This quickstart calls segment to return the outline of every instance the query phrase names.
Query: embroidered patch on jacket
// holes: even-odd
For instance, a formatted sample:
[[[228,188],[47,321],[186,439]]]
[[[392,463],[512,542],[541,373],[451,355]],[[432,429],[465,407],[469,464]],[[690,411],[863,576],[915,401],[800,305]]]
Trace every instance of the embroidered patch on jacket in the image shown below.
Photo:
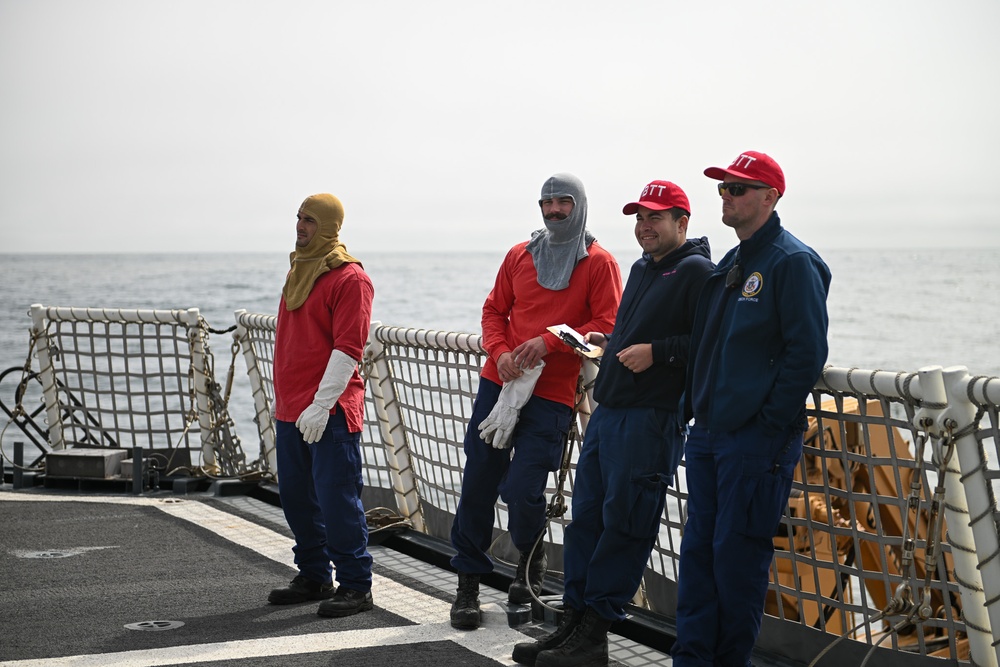
[[[745,297],[752,297],[757,295],[760,291],[762,287],[763,279],[759,272],[755,272],[748,277],[743,286],[742,291],[742,295]]]

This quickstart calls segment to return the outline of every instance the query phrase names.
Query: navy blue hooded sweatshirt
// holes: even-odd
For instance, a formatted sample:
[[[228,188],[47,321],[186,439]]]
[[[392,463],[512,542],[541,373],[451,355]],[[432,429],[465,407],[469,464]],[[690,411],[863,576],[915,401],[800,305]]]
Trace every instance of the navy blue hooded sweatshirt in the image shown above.
[[[605,349],[593,396],[599,404],[614,408],[651,407],[677,411],[684,384],[690,336],[699,295],[704,284],[713,269],[708,238],[689,239],[656,263],[646,253],[632,265],[612,331]],[[618,352],[636,343],[652,343],[653,365],[642,373],[634,373],[623,366],[617,358]]]

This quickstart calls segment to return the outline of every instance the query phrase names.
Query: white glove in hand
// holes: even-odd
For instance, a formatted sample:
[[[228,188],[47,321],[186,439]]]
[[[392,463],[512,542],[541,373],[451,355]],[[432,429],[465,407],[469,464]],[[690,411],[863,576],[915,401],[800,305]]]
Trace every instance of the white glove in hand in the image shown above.
[[[480,436],[486,442],[498,449],[505,449],[511,446],[511,436],[519,417],[520,410],[526,403],[532,395],[533,389],[544,366],[544,362],[540,361],[534,368],[524,370],[521,376],[504,384],[499,395],[497,402],[488,416],[479,425]]]
[[[296,422],[296,426],[302,434],[303,440],[307,443],[312,444],[319,441],[325,430],[329,417],[329,409],[312,403],[301,413]]]
[[[346,388],[357,366],[357,361],[335,348],[332,352],[322,379],[316,392],[313,401],[300,415],[296,421],[296,425],[302,434],[305,442],[311,444],[319,441],[325,430],[329,417],[329,413]]]

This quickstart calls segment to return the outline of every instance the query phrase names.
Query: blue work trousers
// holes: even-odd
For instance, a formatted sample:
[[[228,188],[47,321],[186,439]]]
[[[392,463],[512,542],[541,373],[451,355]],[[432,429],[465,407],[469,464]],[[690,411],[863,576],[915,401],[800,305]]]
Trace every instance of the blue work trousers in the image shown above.
[[[728,433],[711,433],[695,424],[685,446],[686,478],[688,491],[687,518],[681,544],[678,587],[677,638],[672,650],[673,667],[749,667],[752,650],[759,633],[773,553],[773,540],[788,499],[795,467],[802,452],[802,432],[797,430],[777,435],[766,435],[755,422]]]
[[[572,413],[571,407],[533,395],[520,411],[519,419],[512,435],[512,448],[498,449],[480,439],[478,426],[489,415],[499,395],[502,386],[482,378],[464,440],[465,464],[461,495],[451,533],[451,542],[457,553],[451,560],[452,565],[459,573],[484,574],[493,571],[493,563],[488,554],[493,535],[496,500],[501,496],[508,508],[508,530],[514,546],[520,551],[529,551],[544,528],[546,502],[544,491],[550,474],[559,468]]]
[[[624,607],[633,597],[639,586],[659,529],[667,490],[683,454],[684,434],[676,413],[651,407],[615,408],[599,406],[590,420],[575,472],[572,505],[572,521],[567,528],[564,546],[564,603],[580,611],[588,606],[607,621],[625,619]]]
[[[335,565],[337,582],[346,588],[363,592],[370,591],[372,558],[367,550],[368,531],[361,496],[363,485],[361,469],[360,433],[349,433],[342,410],[330,417],[321,439],[316,443],[306,444],[299,430],[293,422],[276,421],[276,450],[278,466],[279,493],[284,514],[295,539],[293,550],[295,562],[302,576],[314,581],[330,582]]]

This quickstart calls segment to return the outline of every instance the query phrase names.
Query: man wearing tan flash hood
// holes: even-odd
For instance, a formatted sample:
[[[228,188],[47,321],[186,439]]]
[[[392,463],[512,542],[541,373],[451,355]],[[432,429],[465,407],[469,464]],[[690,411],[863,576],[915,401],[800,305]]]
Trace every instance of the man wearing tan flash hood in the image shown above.
[[[271,604],[290,604],[322,599],[317,612],[320,616],[341,617],[372,609],[371,582],[372,559],[367,550],[367,528],[361,499],[362,483],[360,445],[364,406],[364,385],[357,370],[368,335],[374,289],[360,262],[348,254],[338,237],[345,213],[339,199],[327,193],[307,197],[297,212],[296,243],[279,306],[273,370],[279,493],[285,518],[296,539],[293,551],[299,572],[287,587],[272,590],[268,599]],[[335,565],[338,586],[334,592],[332,574]]]

